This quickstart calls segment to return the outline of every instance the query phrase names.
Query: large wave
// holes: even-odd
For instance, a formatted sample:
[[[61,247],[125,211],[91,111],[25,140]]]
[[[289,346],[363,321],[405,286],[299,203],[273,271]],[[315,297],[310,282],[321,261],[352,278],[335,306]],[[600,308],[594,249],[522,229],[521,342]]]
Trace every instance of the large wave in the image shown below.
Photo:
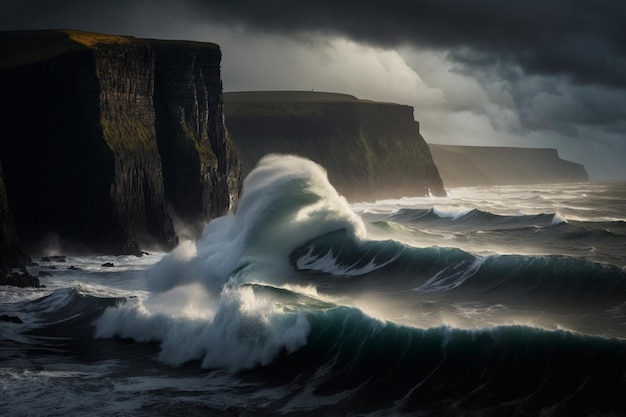
[[[153,290],[161,291],[186,283],[200,282],[211,290],[218,290],[231,278],[267,280],[276,281],[278,272],[287,266],[286,257],[294,249],[312,238],[331,231],[343,229],[356,238],[365,237],[365,227],[360,217],[351,210],[346,200],[340,196],[328,181],[325,170],[311,161],[294,156],[270,155],[263,158],[258,165],[245,179],[243,195],[235,214],[218,218],[210,223],[197,243],[187,242],[148,271],[148,284]]]
[[[245,368],[267,363],[282,349],[293,350],[304,345],[308,331],[307,319],[299,312],[286,313],[262,295],[256,294],[251,287],[240,285],[251,282],[285,283],[290,271],[288,255],[294,249],[317,236],[336,230],[343,230],[356,240],[365,237],[365,225],[330,184],[323,168],[308,160],[294,156],[270,155],[262,159],[245,180],[243,195],[235,213],[212,221],[197,242],[185,242],[146,272],[147,285],[154,293],[148,300],[138,299],[117,308],[107,310],[97,322],[97,337],[108,337],[118,335],[142,341],[160,341],[162,349],[160,359],[175,366],[194,359],[201,360],[204,367],[221,366],[234,369]]]
[[[355,240],[343,231],[336,231],[315,238],[290,253],[290,259],[295,269],[308,272],[321,273],[334,277],[360,277],[373,287],[377,283],[389,290],[408,290],[440,296],[498,297],[502,300],[522,302],[532,299],[545,301],[548,307],[558,301],[584,303],[596,301],[613,302],[622,300],[626,289],[626,270],[617,266],[597,263],[589,260],[567,256],[556,256],[497,255],[479,256],[455,248],[437,247],[416,248],[391,240],[378,241],[368,240]]]
[[[305,392],[282,407],[281,412],[301,412],[310,408],[323,415],[323,404],[330,402],[332,412],[365,413],[373,409],[380,410],[378,415],[479,415],[595,415],[592,410],[611,410],[619,413],[625,411],[626,405],[621,399],[626,394],[624,344],[618,340],[584,336],[562,331],[549,331],[523,326],[501,326],[471,330],[453,328],[446,326],[418,329],[373,320],[356,309],[342,307],[317,314],[310,319],[312,329],[308,344],[293,355],[284,355],[267,371]]]

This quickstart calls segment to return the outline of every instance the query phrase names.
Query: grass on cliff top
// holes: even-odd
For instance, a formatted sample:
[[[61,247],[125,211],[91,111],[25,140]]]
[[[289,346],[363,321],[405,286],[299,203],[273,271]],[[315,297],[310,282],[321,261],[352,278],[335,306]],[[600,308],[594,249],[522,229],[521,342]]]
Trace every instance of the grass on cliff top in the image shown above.
[[[130,45],[148,41],[156,45],[171,45],[192,46],[198,48],[207,48],[219,50],[219,46],[213,43],[178,40],[169,40],[141,39],[130,36],[123,36],[72,30],[34,30],[32,31],[0,31],[0,70],[6,70],[20,67],[67,53],[80,50],[92,49],[100,45]]]
[[[12,31],[0,32],[0,71],[20,67],[68,53],[94,47],[99,44],[129,44],[137,41],[133,37],[118,36],[72,30],[39,30],[35,31]]]
[[[346,94],[327,92],[303,91],[251,91],[247,92],[229,92],[223,94],[224,102],[231,103],[242,103],[261,102],[276,103],[280,102],[299,103],[327,103],[350,102],[356,102],[363,101],[353,96]]]
[[[185,40],[176,40],[154,39],[143,39],[146,41],[157,47],[191,47],[201,49],[211,49],[220,50],[220,46],[216,43],[195,41]]]
[[[127,36],[111,35],[107,34],[87,32],[75,30],[61,30],[61,32],[66,33],[69,37],[70,40],[92,48],[100,44],[118,45],[123,44],[131,44],[137,41],[135,38]]]
[[[394,103],[378,102],[360,99],[354,96],[340,93],[308,91],[251,91],[247,92],[230,92],[222,94],[226,116],[273,116],[296,115],[304,116],[317,114],[321,114],[328,109],[329,104],[357,103],[362,104],[383,104],[398,105]]]

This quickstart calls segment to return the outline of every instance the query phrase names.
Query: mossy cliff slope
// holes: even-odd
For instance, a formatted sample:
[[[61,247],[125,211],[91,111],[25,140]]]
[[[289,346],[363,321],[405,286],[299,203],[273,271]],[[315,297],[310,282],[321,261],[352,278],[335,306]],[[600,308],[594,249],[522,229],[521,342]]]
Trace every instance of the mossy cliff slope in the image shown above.
[[[168,205],[183,213],[182,221],[193,223],[227,211],[231,202],[239,193],[237,162],[228,152],[224,134],[209,145],[205,145],[219,130],[209,132],[203,127],[190,133],[183,139],[195,142],[186,160],[169,159],[165,165],[162,156],[180,136],[169,137],[169,133],[187,129],[188,125],[209,125],[208,117],[219,124],[222,119],[219,106],[221,87],[219,67],[221,55],[217,44],[176,43],[73,31],[37,31],[32,32],[5,32],[1,34],[2,56],[0,63],[2,92],[0,158],[4,166],[8,199],[18,235],[26,247],[33,247],[51,234],[58,235],[62,241],[87,250],[115,254],[140,253],[140,247],[172,248],[178,242]],[[188,201],[181,202],[166,174],[185,166],[190,185]],[[200,97],[183,93],[174,101],[167,93],[166,84],[194,85],[195,90],[210,92]],[[177,113],[182,105],[211,109],[181,118],[165,117],[157,122],[157,113]],[[203,62],[193,68],[176,62],[177,57],[167,51],[181,47],[181,55],[194,54],[191,58]],[[197,68],[205,69],[211,76],[198,78]],[[212,200],[197,189],[219,195]],[[216,190],[221,184],[232,188]],[[234,178],[214,178],[220,174]],[[208,200],[213,206],[208,208],[203,204]],[[209,156],[208,148],[218,157]]]
[[[561,159],[556,149],[474,146],[442,145],[430,145],[432,154],[446,187],[493,185],[513,185],[588,181],[588,175],[583,165]]]
[[[226,125],[239,151],[244,174],[250,171],[261,157],[269,153],[288,153],[306,157],[326,167],[330,181],[341,194],[352,201],[379,199],[406,196],[445,195],[445,191],[428,147],[419,133],[419,128],[413,117],[413,108],[408,106],[360,100],[352,96],[332,93],[287,91],[283,92],[241,92],[224,94]]]

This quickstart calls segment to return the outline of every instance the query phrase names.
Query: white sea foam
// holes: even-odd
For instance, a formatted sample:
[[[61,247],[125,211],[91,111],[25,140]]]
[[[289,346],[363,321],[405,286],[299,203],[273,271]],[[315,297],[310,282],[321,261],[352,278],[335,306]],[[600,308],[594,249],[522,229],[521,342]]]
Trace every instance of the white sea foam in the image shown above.
[[[458,287],[475,274],[480,268],[487,258],[485,257],[476,257],[474,261],[470,263],[465,262],[458,264],[452,264],[442,269],[429,279],[425,283],[419,287],[414,289],[414,291],[429,293],[438,292],[446,292]]]
[[[441,218],[450,218],[453,220],[457,220],[468,214],[472,209],[462,208],[453,208],[445,209],[437,207],[433,207],[433,214]]]
[[[567,223],[567,219],[562,215],[558,212],[556,212],[553,217],[552,221],[551,222],[552,225],[556,225],[564,223]]]
[[[393,262],[401,256],[402,251],[398,251],[393,257],[383,262],[377,262],[376,257],[372,257],[367,264],[358,266],[360,259],[350,265],[339,265],[337,257],[330,249],[324,256],[317,256],[313,255],[313,250],[311,247],[308,252],[300,257],[296,262],[296,266],[302,270],[311,270],[325,272],[338,276],[356,276],[363,275],[381,268]]]
[[[269,363],[283,348],[289,352],[294,351],[306,343],[309,327],[304,313],[284,314],[270,299],[256,294],[251,287],[228,286],[223,289],[218,297],[211,296],[201,285],[195,284],[186,287],[179,287],[145,301],[135,300],[115,309],[108,309],[97,322],[96,337],[111,337],[115,335],[132,338],[138,341],[159,341],[161,348],[159,360],[175,367],[192,360],[199,360],[204,368],[226,368],[232,370],[245,369]]]

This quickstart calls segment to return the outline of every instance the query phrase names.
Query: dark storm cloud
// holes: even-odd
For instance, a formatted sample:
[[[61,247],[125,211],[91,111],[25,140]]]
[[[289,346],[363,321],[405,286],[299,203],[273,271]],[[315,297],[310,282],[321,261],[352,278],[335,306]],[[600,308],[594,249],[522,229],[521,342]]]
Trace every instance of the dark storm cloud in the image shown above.
[[[284,0],[254,1],[187,0],[187,4],[198,10],[197,16],[217,22],[226,22],[257,30],[281,33],[312,32],[318,31],[344,35],[356,40],[382,46],[412,45],[450,50],[452,57],[469,66],[479,66],[500,64],[520,66],[526,74],[563,75],[578,83],[590,83],[622,87],[626,87],[626,4],[618,0],[538,0],[516,1],[488,0],[421,0],[378,1],[366,0],[337,1],[333,0],[303,1]]]
[[[11,19],[38,19],[61,14],[72,15],[78,24],[83,19],[117,17],[123,20],[129,8],[142,9],[146,18],[157,11],[172,9],[177,13],[185,11],[187,18],[223,25],[239,26],[246,29],[287,35],[310,32],[342,35],[362,42],[389,47],[407,45],[449,50],[453,58],[469,67],[488,66],[518,66],[527,74],[567,76],[574,83],[589,83],[626,88],[626,3],[618,0],[537,0],[515,1],[491,0],[341,0],[300,1],[296,0],[247,0],[235,1],[213,0],[184,0],[175,2],[164,0],[138,0],[132,1],[110,0],[106,2],[67,0],[53,1],[27,1],[5,0],[5,18],[0,18],[4,26]]]

